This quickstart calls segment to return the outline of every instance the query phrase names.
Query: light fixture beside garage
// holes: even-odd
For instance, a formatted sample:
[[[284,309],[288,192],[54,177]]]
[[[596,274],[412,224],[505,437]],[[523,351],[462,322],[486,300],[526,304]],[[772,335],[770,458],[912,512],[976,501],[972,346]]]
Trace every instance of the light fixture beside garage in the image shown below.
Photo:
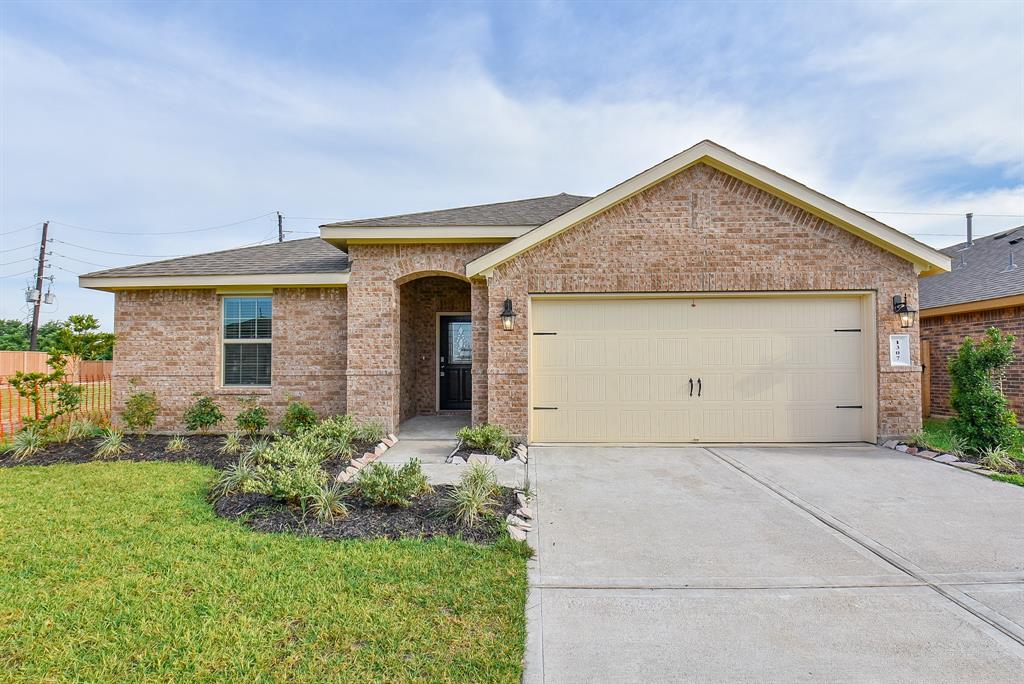
[[[910,309],[905,295],[895,295],[893,298],[893,311],[900,316],[901,324],[901,328],[911,328],[914,324],[917,311]]]
[[[512,311],[512,300],[509,298],[505,298],[503,309],[500,315],[503,329],[509,331],[514,330],[516,314]]]

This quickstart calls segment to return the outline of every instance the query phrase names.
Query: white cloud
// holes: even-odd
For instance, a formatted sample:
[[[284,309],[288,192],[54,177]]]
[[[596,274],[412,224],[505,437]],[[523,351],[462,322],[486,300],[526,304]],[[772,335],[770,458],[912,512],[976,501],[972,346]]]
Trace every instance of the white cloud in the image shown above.
[[[291,216],[352,217],[420,210],[559,192],[596,193],[698,141],[709,137],[860,209],[1024,214],[1024,80],[1019,28],[1005,17],[960,7],[916,11],[910,7],[871,8],[860,19],[876,28],[808,53],[798,74],[788,74],[770,99],[752,100],[747,93],[714,88],[714,59],[702,60],[700,86],[687,95],[648,74],[568,95],[546,89],[516,90],[487,68],[481,54],[493,49],[493,23],[476,13],[457,23],[438,21],[424,28],[422,57],[386,73],[326,75],[290,62],[268,62],[255,52],[183,23],[149,23],[79,7],[68,21],[80,32],[103,42],[105,50],[65,49],[4,33],[0,221],[5,231],[47,217],[86,226],[141,232],[225,223],[279,208]],[[276,225],[268,218],[237,227],[193,235],[114,238],[54,226],[58,237],[106,250],[150,254],[210,251],[271,236]],[[68,274],[61,271],[59,317],[84,308],[111,320],[111,295],[75,290]],[[929,179],[951,176],[973,164],[994,164],[996,184],[950,190]],[[957,217],[882,215],[881,219],[904,230],[955,232],[964,223]],[[18,280],[3,280],[2,317],[19,316]],[[60,248],[66,255],[113,266],[145,260]],[[1014,219],[977,219],[982,234],[1010,224]],[[318,221],[290,220],[289,228],[312,230]],[[53,263],[84,271],[93,268],[55,257]],[[439,55],[428,52],[434,42],[449,46]]]

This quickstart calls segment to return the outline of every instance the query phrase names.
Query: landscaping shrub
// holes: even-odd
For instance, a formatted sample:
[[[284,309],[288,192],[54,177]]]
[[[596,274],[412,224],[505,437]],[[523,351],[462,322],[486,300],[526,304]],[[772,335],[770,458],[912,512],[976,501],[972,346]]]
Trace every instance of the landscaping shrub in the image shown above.
[[[73,440],[99,436],[103,429],[91,421],[87,420],[76,420],[69,423],[64,430],[64,435],[65,441],[73,441]]]
[[[7,446],[5,450],[13,455],[14,460],[19,461],[32,456],[42,449],[48,441],[46,431],[38,425],[27,425],[15,434],[11,441]]]
[[[154,392],[139,391],[131,394],[126,401],[121,417],[122,422],[131,430],[143,437],[152,427],[161,408]]]
[[[114,458],[128,452],[130,449],[128,445],[124,443],[124,433],[118,430],[108,428],[103,431],[100,441],[94,456],[100,459]]]
[[[305,429],[298,438],[302,440],[310,440],[310,442],[322,442],[322,448],[326,450],[329,455],[351,456],[353,449],[352,443],[358,431],[356,424],[349,415],[328,417],[319,423]]]
[[[237,426],[240,431],[250,436],[253,436],[263,431],[269,424],[269,411],[264,407],[258,406],[255,401],[250,399],[243,402],[244,407],[237,415],[235,421]]]
[[[293,399],[289,401],[286,407],[285,412],[280,424],[281,431],[291,434],[296,434],[307,428],[311,427],[317,423],[317,417],[315,412],[309,404],[303,401]]]
[[[997,472],[1015,474],[1017,471],[1014,461],[1006,450],[1000,447],[992,447],[983,449],[978,460],[979,465]]]
[[[493,468],[485,464],[471,464],[465,468],[458,483],[449,494],[448,501],[450,514],[466,527],[474,527],[488,514],[492,512],[497,502],[496,497],[499,489]]]
[[[248,454],[253,458],[257,460],[261,459],[269,449],[271,445],[271,440],[264,437],[255,440],[251,443]]]
[[[316,493],[328,479],[327,473],[323,470],[322,465],[325,455],[317,442],[307,443],[302,442],[297,438],[285,438],[271,445],[259,459],[256,468],[258,475],[254,490],[264,493],[291,504],[299,504]]]
[[[958,414],[949,422],[953,432],[964,440],[966,447],[975,452],[995,447],[1012,445],[1019,439],[1016,416],[1010,411],[1000,385],[1004,370],[1013,360],[1014,336],[1002,333],[994,328],[989,328],[984,339],[977,343],[972,338],[966,338],[955,356],[950,359],[949,368],[951,379],[951,405]]]
[[[504,459],[511,458],[513,451],[512,436],[501,426],[485,423],[471,427],[464,427],[457,431],[456,436],[468,448],[494,454]]]
[[[353,441],[364,443],[378,443],[384,439],[387,435],[387,430],[382,424],[376,421],[367,421],[356,425],[353,435]]]
[[[259,477],[259,473],[254,464],[254,459],[247,454],[240,457],[237,463],[228,466],[223,472],[215,483],[211,492],[212,499],[216,499],[231,493],[246,491],[252,491],[255,487]]]
[[[20,370],[7,380],[21,397],[26,398],[32,407],[31,416],[22,416],[22,422],[27,426],[35,426],[45,429],[54,419],[73,412],[80,406],[83,387],[74,383],[68,379],[67,366],[69,359],[60,352],[51,351],[47,362],[51,369],[49,373],[38,372],[26,373]],[[53,397],[54,401],[50,402],[47,397]]]
[[[422,470],[419,460],[414,458],[396,470],[385,464],[377,462],[361,470],[353,489],[372,505],[408,507],[416,496],[429,492],[431,488]]]
[[[187,449],[189,445],[187,439],[179,435],[171,438],[167,443],[164,450],[169,453],[178,453]]]
[[[186,410],[184,414],[184,424],[189,431],[205,432],[209,429],[216,426],[224,419],[224,415],[220,407],[213,398],[199,393],[194,393],[195,400]]]
[[[224,436],[222,443],[218,451],[223,454],[233,455],[241,453],[243,447],[240,433],[236,431],[228,434]]]
[[[308,508],[320,522],[330,522],[337,518],[345,518],[348,514],[348,509],[344,502],[344,490],[340,484],[336,482],[326,484],[308,498],[307,503]]]

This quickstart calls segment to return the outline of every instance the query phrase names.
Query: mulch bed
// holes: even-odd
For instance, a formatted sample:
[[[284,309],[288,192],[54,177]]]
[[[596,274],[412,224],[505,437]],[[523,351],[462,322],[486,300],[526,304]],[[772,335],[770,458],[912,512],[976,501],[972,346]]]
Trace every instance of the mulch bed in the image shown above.
[[[1024,475],[1024,461],[1011,458],[1012,463],[1016,468],[1016,474]],[[960,460],[965,462],[974,463],[980,465],[979,461],[981,457],[973,455],[967,454],[960,457]],[[1005,475],[1009,473],[1001,473]]]
[[[111,460],[150,462],[195,462],[221,470],[237,462],[241,454],[221,454],[219,450],[223,442],[223,435],[187,435],[188,449],[174,453],[166,452],[166,446],[172,435],[147,435],[144,439],[134,435],[125,435],[124,442],[132,450],[116,458],[103,460]],[[94,455],[100,441],[99,437],[48,444],[36,454],[22,460],[15,460],[11,454],[0,453],[0,468],[27,465],[45,466],[66,463],[85,463],[99,460]],[[323,468],[333,476],[344,470],[350,463],[350,458],[338,456],[324,461]],[[364,451],[373,449],[373,444],[355,444],[356,454],[361,455]],[[243,452],[249,448],[252,439],[242,437]]]
[[[241,518],[251,528],[264,532],[284,532],[319,537],[331,540],[385,538],[392,539],[406,538],[459,537],[470,542],[485,544],[494,542],[504,534],[504,525],[498,522],[481,524],[478,528],[466,528],[445,514],[445,499],[451,486],[436,486],[432,492],[416,498],[408,508],[371,506],[357,496],[346,501],[349,510],[348,517],[328,523],[321,523],[311,516],[304,521],[300,511],[263,494],[234,494],[223,497],[214,504],[215,513],[223,517],[233,519]],[[513,490],[503,489],[494,513],[503,519],[519,507]]]
[[[485,449],[471,449],[465,446],[460,441],[458,449],[454,452],[453,457],[458,456],[467,460],[471,454],[487,454],[492,453]],[[506,462],[516,459],[515,452],[508,458],[503,458],[498,456],[499,460]],[[513,449],[521,443],[515,441],[513,444]]]

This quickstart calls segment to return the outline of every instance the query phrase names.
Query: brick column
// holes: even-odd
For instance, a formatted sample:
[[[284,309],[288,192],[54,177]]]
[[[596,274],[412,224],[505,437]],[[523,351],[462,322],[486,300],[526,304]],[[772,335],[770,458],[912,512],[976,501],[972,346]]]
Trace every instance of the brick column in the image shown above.
[[[399,308],[398,291],[391,278],[369,267],[361,268],[360,260],[354,259],[348,289],[347,410],[358,418],[378,420],[390,431],[395,431],[399,422],[400,381],[399,360]]]
[[[471,280],[472,343],[473,347],[472,372],[472,423],[477,424],[488,422],[488,351],[490,323],[487,282],[483,279]]]

